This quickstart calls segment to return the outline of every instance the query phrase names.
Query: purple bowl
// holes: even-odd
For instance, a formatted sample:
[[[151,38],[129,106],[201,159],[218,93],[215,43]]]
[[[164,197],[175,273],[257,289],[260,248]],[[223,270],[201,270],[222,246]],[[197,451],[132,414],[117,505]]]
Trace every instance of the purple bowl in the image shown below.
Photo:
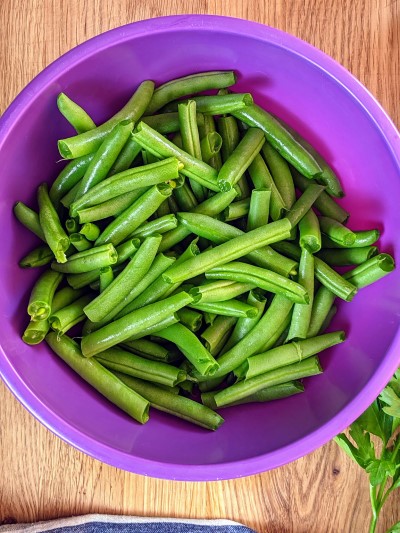
[[[213,480],[240,477],[272,469],[307,454],[325,443],[352,422],[375,398],[394,372],[399,362],[400,271],[361,291],[352,303],[341,303],[333,327],[348,331],[348,341],[322,355],[324,374],[308,380],[305,394],[263,405],[224,409],[225,424],[214,434],[155,411],[147,425],[141,427],[86,385],[45,346],[27,347],[20,338],[27,320],[25,311],[30,289],[38,273],[20,270],[16,263],[34,244],[34,239],[13,219],[12,206],[16,200],[34,203],[36,186],[44,180],[52,181],[62,167],[57,150],[57,139],[74,133],[57,111],[56,96],[62,90],[81,104],[100,123],[125,102],[140,81],[150,79],[160,83],[175,77],[212,69],[235,69],[239,75],[236,90],[252,92],[257,102],[287,122],[313,144],[337,171],[347,194],[342,204],[351,211],[350,227],[354,229],[381,228],[381,249],[397,255],[400,244],[400,211],[399,134],[387,115],[363,86],[341,66],[318,50],[294,37],[262,25],[237,19],[212,16],[172,16],[135,23],[107,32],[77,47],[50,65],[25,88],[2,117],[0,125],[0,165],[2,176],[1,224],[2,232],[1,277],[0,374],[13,393],[32,414],[57,435],[85,453],[114,466],[140,474],[179,480]]]

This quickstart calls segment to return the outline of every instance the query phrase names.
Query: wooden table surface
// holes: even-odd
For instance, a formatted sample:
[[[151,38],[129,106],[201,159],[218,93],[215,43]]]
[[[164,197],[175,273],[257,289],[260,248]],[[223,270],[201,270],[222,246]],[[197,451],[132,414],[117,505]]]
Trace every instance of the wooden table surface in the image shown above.
[[[143,477],[122,471],[94,460],[66,444],[46,429],[24,409],[4,385],[0,382],[0,520],[34,521],[86,513],[103,513],[202,518],[226,518],[239,521],[260,532],[339,533],[367,531],[370,511],[367,476],[331,442],[306,457],[273,471],[239,480],[205,483],[172,482]],[[126,23],[161,15],[188,13],[222,14],[258,21],[281,29],[308,41],[332,56],[357,76],[379,100],[396,124],[400,125],[399,73],[400,55],[399,45],[400,3],[396,0],[224,0],[117,0],[0,0],[0,113],[4,110],[22,88],[47,65],[69,49],[97,34]],[[383,531],[400,518],[400,493],[388,501],[379,530]]]

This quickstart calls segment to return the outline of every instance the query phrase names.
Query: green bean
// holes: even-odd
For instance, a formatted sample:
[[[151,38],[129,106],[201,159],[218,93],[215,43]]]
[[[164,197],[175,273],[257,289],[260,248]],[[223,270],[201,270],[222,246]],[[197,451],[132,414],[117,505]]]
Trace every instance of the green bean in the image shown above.
[[[232,113],[237,118],[252,127],[259,127],[264,133],[268,142],[280,153],[280,155],[307,177],[312,177],[320,175],[322,171],[319,165],[311,154],[310,155],[276,119],[266,111],[254,104],[243,109]]]
[[[151,115],[170,102],[188,94],[193,94],[208,90],[224,88],[236,84],[236,75],[231,71],[210,71],[187,76],[172,80],[160,86],[155,90],[150,102],[147,107],[146,111],[146,115]]]
[[[47,184],[45,183],[39,186],[38,191],[39,217],[39,221],[46,241],[48,245],[53,252],[57,262],[61,263],[65,263],[67,259],[65,253],[68,248],[70,243],[67,235],[62,227],[57,213],[49,197],[48,192]]]
[[[307,339],[311,316],[314,291],[314,256],[304,248],[302,250],[299,264],[298,283],[304,287],[309,297],[309,302],[302,305],[295,303],[293,310],[291,322],[287,340]]]
[[[91,248],[92,247],[92,243],[81,234],[79,233],[72,233],[69,237],[71,243],[77,251],[83,251]]]
[[[254,307],[243,302],[239,300],[232,299],[219,302],[208,302],[202,303],[202,302],[190,304],[191,308],[215,314],[224,316],[243,317],[253,317],[257,315],[257,311]]]
[[[74,218],[70,218],[65,221],[65,227],[69,235],[70,234],[78,232],[79,228],[79,226],[78,221]]]
[[[49,191],[49,195],[53,205],[57,208],[62,198],[76,186],[78,189],[78,184],[80,180],[84,175],[90,163],[94,157],[95,153],[91,153],[77,158],[69,162],[63,169],[52,184]]]
[[[65,208],[69,209],[70,206],[74,201],[79,190],[80,186],[80,181],[74,185],[61,199],[60,202]]]
[[[204,125],[199,127],[200,140],[206,138],[210,134],[216,133],[216,127],[214,118],[210,115],[204,115]],[[212,158],[207,161],[211,167],[219,171],[222,166],[221,153],[220,155],[219,150]],[[206,161],[206,160],[203,155],[203,160]]]
[[[202,376],[212,376],[218,368],[219,366],[215,359],[203,345],[194,333],[180,323],[177,323],[157,332],[157,336],[174,343],[187,359]]]
[[[71,159],[88,154],[97,150],[101,144],[105,136],[120,122],[124,120],[129,120],[133,122],[138,121],[146,108],[152,96],[155,84],[151,81],[144,81],[139,87],[124,107],[112,117],[101,125],[87,132],[82,133],[73,137],[63,139],[58,141],[58,146],[61,156],[66,159]]]
[[[54,259],[54,255],[50,248],[46,245],[42,245],[33,249],[33,250],[23,257],[19,262],[19,266],[22,268],[30,268],[39,267],[45,265],[49,263]]]
[[[250,206],[250,198],[244,198],[244,199],[231,203],[224,211],[222,215],[224,221],[230,221],[245,217],[248,215]]]
[[[213,217],[220,213],[232,202],[236,195],[236,191],[232,188],[229,192],[223,193],[221,192],[216,194],[195,207],[192,211],[199,214],[204,214]],[[179,223],[177,228],[169,232],[164,235],[160,247],[160,251],[165,251],[177,244],[190,235],[191,231],[185,228],[186,227]]]
[[[215,373],[214,377],[219,377],[224,376],[239,366],[249,357],[259,351],[259,350],[275,332],[282,322],[286,320],[287,316],[291,314],[293,303],[286,298],[280,295],[275,295],[270,305],[267,310],[258,322],[242,339],[217,359],[220,366],[219,370]],[[196,374],[196,378],[203,382],[203,379]]]
[[[207,279],[225,279],[245,283],[250,283],[257,287],[276,294],[281,294],[290,300],[299,304],[308,304],[310,300],[310,296],[307,291],[307,289],[300,284],[293,281],[272,271],[237,261],[231,261],[218,266],[209,268],[205,274]]]
[[[280,322],[274,332],[265,342],[259,349],[258,352],[263,352],[268,350],[278,345],[284,344],[286,340],[288,334],[291,321],[291,317],[292,313],[287,315],[285,319]],[[236,369],[234,370],[235,374],[236,374]]]
[[[251,403],[262,403],[288,397],[299,393],[304,392],[304,387],[300,381],[290,381],[282,384],[264,388],[235,402],[222,406],[222,408]],[[216,404],[214,398],[218,391],[209,391],[211,392],[206,392],[201,395],[202,403],[211,409],[219,409]]]
[[[313,205],[315,201],[324,190],[324,186],[312,183],[310,184],[303,193],[297,200],[293,205],[290,211],[286,215],[293,227],[297,226],[297,225]]]
[[[179,212],[179,207],[174,197],[172,196],[173,195],[169,196],[167,200],[168,202],[170,213],[175,215],[175,214]]]
[[[300,221],[299,226],[300,235],[299,242],[301,248],[307,249],[310,253],[314,253],[318,252],[321,248],[321,234],[318,217],[317,217],[312,209],[309,209],[308,211]]]
[[[214,157],[218,155],[223,145],[221,136],[216,132],[210,132],[200,140],[201,158],[204,162],[208,163],[212,166],[211,162]]]
[[[129,339],[125,342],[129,342],[133,340],[142,339],[149,336],[156,336],[157,332],[171,325],[178,323],[179,319],[176,312],[171,313],[165,318],[161,320],[156,324],[145,328],[129,337]]]
[[[51,312],[51,307],[54,294],[63,277],[61,273],[56,272],[49,270],[47,270],[39,277],[34,286],[31,293],[27,309],[27,311],[33,321],[37,321],[47,319]]]
[[[322,369],[316,356],[305,359],[306,360],[273,370],[252,378],[241,381],[217,393],[214,398],[216,404],[218,408],[238,401],[266,388],[281,384],[290,381],[316,375],[322,373]]]
[[[315,337],[321,331],[322,325],[329,312],[333,305],[336,295],[323,285],[321,285],[315,294],[308,333],[307,332],[307,337]]]
[[[174,214],[169,214],[164,216],[145,223],[140,226],[132,233],[132,237],[144,238],[156,234],[154,233],[162,234],[173,229],[177,227],[178,223],[177,219]]]
[[[187,230],[218,244],[230,241],[232,239],[244,235],[244,232],[232,225],[213,219],[209,216],[198,213],[193,211],[192,213],[180,213],[179,218],[180,222]],[[296,263],[276,253],[270,247],[266,246],[253,251],[246,255],[248,259],[258,266],[272,270],[282,275],[286,275],[293,274],[296,269]],[[163,248],[163,241],[159,247]]]
[[[279,220],[282,216],[285,206],[283,199],[274,182],[265,162],[261,156],[257,155],[249,168],[249,173],[255,189],[264,189],[271,190],[270,209],[270,216],[273,221]]]
[[[280,154],[271,144],[265,143],[262,148],[262,153],[269,169],[270,173],[283,201],[285,210],[290,210],[296,200],[295,189],[289,166],[285,159]]]
[[[334,242],[343,246],[352,247],[356,239],[356,235],[349,229],[345,226],[334,219],[327,217],[322,216],[318,218],[321,230],[324,234],[328,235],[330,239]]]
[[[201,297],[200,303],[205,303],[220,302],[234,298],[255,288],[254,285],[247,283],[240,283],[228,280],[221,280],[213,282],[205,283],[195,288],[191,289],[192,293],[198,292]]]
[[[204,95],[191,97],[190,99],[196,103],[198,111],[206,115],[221,115],[240,110],[253,103],[253,99],[251,93],[231,93],[233,94],[219,95]],[[169,110],[173,107],[181,105],[179,101],[174,105],[169,106]],[[186,103],[186,99],[182,102]]]
[[[225,162],[219,172],[217,181],[221,191],[228,191],[237,183],[240,178],[249,167],[255,158],[259,153],[265,141],[264,133],[259,128],[250,128],[246,133],[233,152]]]
[[[318,257],[331,266],[346,266],[359,265],[378,254],[378,248],[375,246],[368,246],[359,248],[326,249],[322,250],[318,253]]]
[[[79,232],[81,234],[86,237],[89,241],[95,241],[98,237],[100,233],[100,229],[96,224],[90,223],[87,223],[83,224]]]
[[[211,325],[200,335],[203,340],[206,348],[215,358],[219,354],[237,321],[236,317],[230,316],[223,316],[221,315],[216,318],[212,325]]]
[[[183,145],[181,133],[179,132],[173,136],[171,140],[173,144],[177,147],[182,150],[183,149]]]
[[[146,239],[124,269],[107,288],[89,303],[85,307],[84,312],[89,319],[94,322],[103,321],[106,317],[109,322],[125,304],[130,302],[128,298],[131,292],[148,272],[155,258],[161,239],[161,235],[155,235]]]
[[[99,289],[100,293],[104,292],[107,287],[113,282],[114,278],[114,273],[112,267],[108,266],[100,268],[99,279]]]
[[[175,133],[180,131],[179,117],[177,112],[172,112],[168,113],[157,114],[152,116],[146,116],[142,117],[143,122],[144,122],[151,127],[160,133],[164,134]],[[196,113],[196,121],[198,127],[204,125],[204,117],[202,113]]]
[[[267,224],[269,217],[269,212],[271,197],[271,189],[261,188],[263,189],[253,189],[251,195],[248,215],[247,222],[247,232],[257,228]]]
[[[382,253],[369,259],[360,265],[349,271],[344,274],[343,278],[352,284],[357,287],[357,289],[367,286],[382,278],[394,270],[395,266],[393,257],[388,254]]]
[[[205,187],[214,191],[219,192],[219,187],[217,183],[217,172],[209,165],[192,156],[177,146],[160,134],[141,121],[137,126],[133,135],[134,139],[144,148],[158,157],[162,158],[169,157],[176,157],[185,167],[180,171],[190,179],[194,180]]]
[[[117,216],[123,212],[148,190],[144,187],[116,197],[95,206],[80,210],[77,213],[80,223],[94,222],[113,216]]]
[[[152,187],[142,195],[129,207],[124,211],[113,221],[106,227],[95,242],[96,246],[106,243],[110,243],[117,245],[127,238],[144,222],[152,215],[166,198],[171,195],[172,191],[170,186],[163,183]]]
[[[193,301],[193,297],[184,292],[180,293],[165,299],[138,309],[93,332],[88,335],[83,337],[81,345],[83,353],[85,357],[90,357],[104,350],[131,338],[135,335],[140,333],[147,328],[154,326],[180,309]]]
[[[56,271],[70,274],[87,272],[98,269],[102,267],[112,265],[116,263],[118,258],[117,252],[112,244],[106,244],[101,246],[97,246],[74,254],[68,257],[68,259],[65,263],[61,264],[54,262],[51,264],[51,268]]]
[[[130,168],[138,156],[141,152],[141,147],[133,138],[131,134],[128,139],[118,155],[115,161],[111,167],[108,174],[109,177],[116,174],[120,173]]]
[[[186,373],[173,366],[163,362],[144,358],[118,347],[112,347],[95,356],[95,359],[105,367],[110,370],[116,371],[152,382],[173,387],[186,379]]]
[[[86,318],[83,309],[92,299],[92,295],[84,295],[70,304],[56,311],[52,310],[49,320],[50,325],[53,330],[56,331],[59,336],[64,334],[75,325],[82,321]]]
[[[188,398],[163,390],[159,387],[148,382],[118,373],[115,373],[118,378],[149,401],[152,407],[210,430],[215,430],[219,428],[224,421],[222,417],[207,407],[196,402]]]
[[[197,384],[200,392],[203,393],[210,391],[214,391],[214,389],[217,389],[220,385],[224,383],[225,379],[225,377],[219,377],[217,378],[210,378],[205,381],[202,381]]]
[[[380,234],[379,230],[375,229],[374,230],[354,231],[355,239],[350,247],[353,248],[370,246],[374,244],[379,240]],[[322,244],[324,248],[345,248],[349,246],[335,242],[327,236],[323,235],[322,238]]]
[[[202,253],[198,256],[191,259],[179,265],[174,265],[168,272],[163,274],[164,279],[170,283],[176,283],[190,278],[203,273],[212,268],[246,255],[250,252],[267,245],[285,238],[290,234],[290,223],[287,219],[282,219],[234,238],[228,241]]]
[[[89,360],[83,357],[77,344],[67,336],[58,337],[56,333],[50,333],[46,336],[46,340],[52,350],[62,359],[79,375],[99,392],[109,400],[123,410],[140,423],[144,423],[148,421],[149,402],[131,389],[94,359]]]
[[[247,303],[257,309],[257,314],[251,318],[239,318],[237,321],[232,333],[221,351],[221,356],[236,344],[258,323],[262,316],[267,302],[266,297],[258,289],[254,289],[249,292],[247,299]]]
[[[228,159],[238,145],[240,141],[240,136],[238,127],[236,119],[232,116],[223,116],[218,119],[217,124],[218,131],[222,139],[221,155],[224,162]]]
[[[187,308],[183,308],[177,312],[180,322],[190,330],[190,331],[195,332],[200,329],[202,325],[203,317],[202,313],[197,312],[192,309]]]
[[[36,235],[42,240],[46,242],[44,234],[40,224],[39,215],[33,210],[27,206],[22,202],[17,202],[14,206],[13,210],[16,217],[25,227],[31,231]]]
[[[173,194],[176,201],[180,210],[186,211],[190,211],[198,205],[197,199],[192,190],[187,183],[184,183],[182,187],[174,189]]]
[[[74,201],[70,207],[70,212],[73,217],[79,210],[96,205],[134,190],[140,189],[178,178],[178,171],[181,166],[176,158],[169,158],[162,161],[130,169],[105,179],[93,187],[85,194]]]
[[[76,131],[79,134],[96,128],[96,124],[94,122],[84,109],[77,104],[72,100],[64,93],[60,93],[57,98],[57,105],[60,112],[73,127]]]
[[[349,217],[349,213],[338,204],[327,192],[323,191],[320,196],[316,199],[314,203],[314,207],[319,211],[321,215],[330,217],[342,223],[346,222]],[[301,175],[296,169],[291,168],[293,180],[296,186],[300,191],[304,192],[304,191],[310,183],[310,180]]]
[[[302,361],[323,351],[345,340],[345,335],[344,331],[335,331],[335,332],[322,335],[307,339],[289,343],[272,349],[266,352],[255,355],[247,359],[248,369],[246,375],[246,380],[276,369]]]
[[[161,345],[147,339],[140,338],[142,339],[131,340],[121,344],[121,347],[126,350],[147,359],[164,362],[170,362],[174,359],[176,354],[172,352],[172,358],[171,355],[171,351]]]

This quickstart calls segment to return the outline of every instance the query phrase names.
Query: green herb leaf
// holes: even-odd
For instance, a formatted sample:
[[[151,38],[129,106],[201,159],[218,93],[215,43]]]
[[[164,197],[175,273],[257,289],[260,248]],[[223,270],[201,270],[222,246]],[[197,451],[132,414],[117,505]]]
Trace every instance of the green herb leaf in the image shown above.
[[[396,466],[392,462],[387,460],[376,459],[371,461],[366,467],[366,471],[370,474],[370,483],[372,486],[376,486],[382,483],[386,476],[393,477],[396,471]]]
[[[400,531],[400,522],[395,523],[392,527],[387,530],[387,533],[399,533]]]
[[[392,429],[393,425],[391,416],[382,411],[377,400],[375,400],[372,404],[357,420],[357,422],[363,430],[378,436],[383,442],[385,447],[388,442],[392,434]]]
[[[356,444],[356,446],[351,442],[345,434],[339,434],[335,439],[336,443],[355,461],[364,469],[365,469],[371,461],[376,460],[374,446],[370,439],[370,435],[364,432],[356,420],[350,427],[350,435]]]
[[[397,392],[396,394],[397,385],[396,381],[392,387],[392,382],[391,382],[381,393],[379,398],[387,405],[383,407],[383,411],[391,416],[395,417],[400,419],[400,391],[398,396]]]

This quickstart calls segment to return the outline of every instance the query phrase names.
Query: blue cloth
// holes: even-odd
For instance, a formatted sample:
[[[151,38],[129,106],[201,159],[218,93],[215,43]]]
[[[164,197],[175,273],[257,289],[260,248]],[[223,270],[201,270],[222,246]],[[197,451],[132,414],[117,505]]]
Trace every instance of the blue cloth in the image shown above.
[[[255,531],[239,523],[227,520],[200,520],[160,518],[148,518],[129,516],[105,515],[93,514],[55,520],[26,524],[17,524],[0,526],[0,533],[97,533],[256,533]]]

